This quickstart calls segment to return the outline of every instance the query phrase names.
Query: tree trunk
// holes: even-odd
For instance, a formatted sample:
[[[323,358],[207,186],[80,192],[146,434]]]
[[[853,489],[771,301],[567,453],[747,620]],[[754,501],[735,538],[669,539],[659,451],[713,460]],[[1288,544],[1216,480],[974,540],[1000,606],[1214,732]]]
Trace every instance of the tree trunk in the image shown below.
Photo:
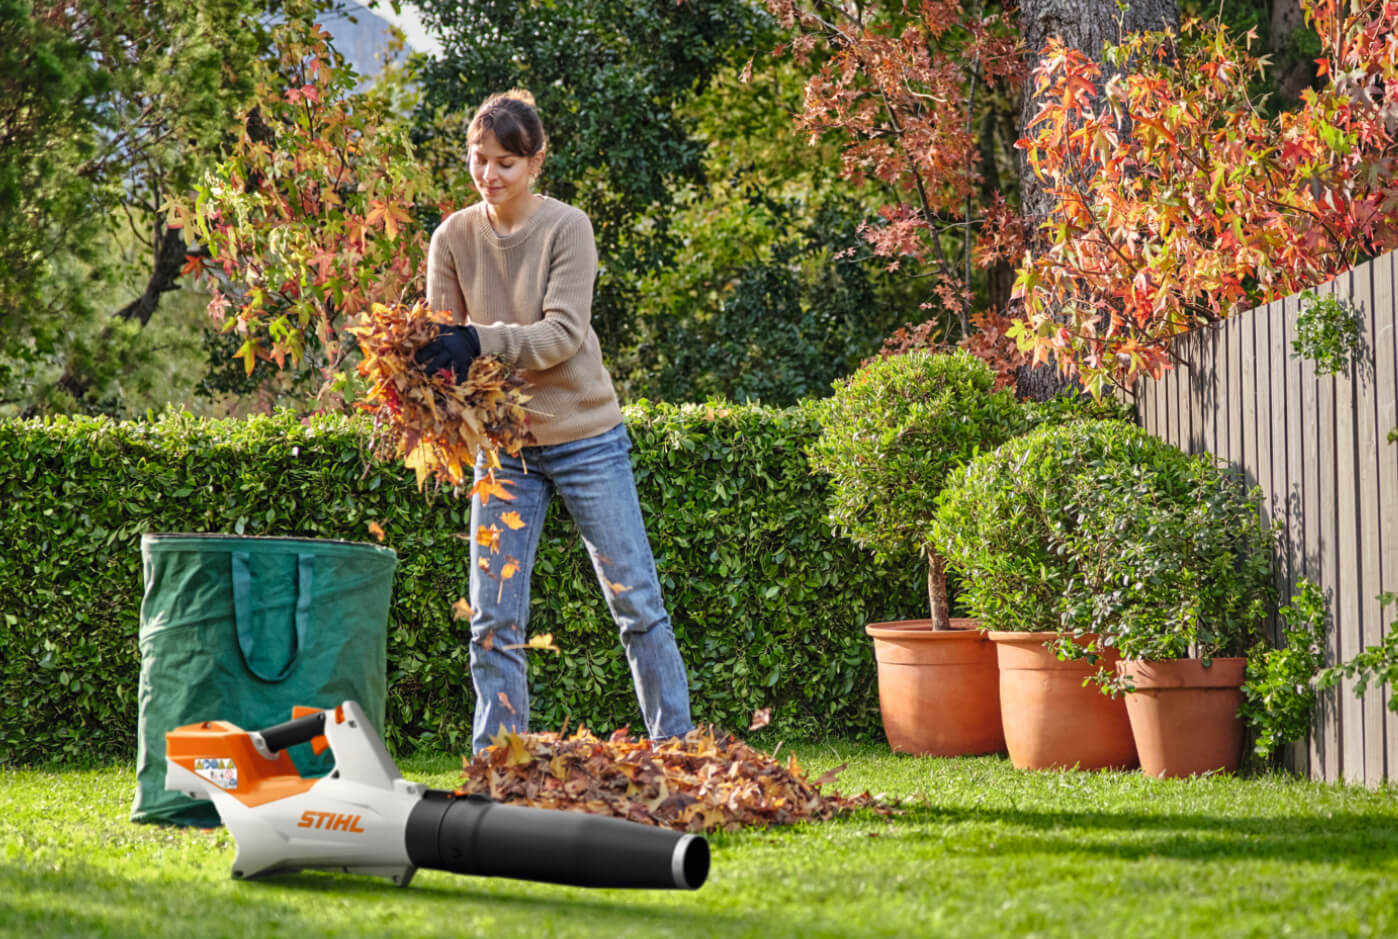
[[[1316,65],[1309,57],[1296,55],[1291,49],[1292,34],[1305,26],[1300,0],[1271,0],[1269,15],[1269,48],[1273,60],[1280,68],[1280,72],[1273,77],[1278,89],[1279,98],[1288,103],[1296,101],[1304,89],[1312,84],[1316,76]]]
[[[1176,0],[1133,0],[1123,13],[1114,0],[1021,0],[1020,11],[1032,71],[1048,38],[1058,36],[1071,48],[1076,48],[1101,63],[1104,43],[1118,43],[1126,34],[1161,28],[1178,29],[1179,12]],[[1051,212],[1051,200],[1021,151],[1017,151],[1020,185],[1021,206],[1032,251],[1039,236],[1039,227]],[[1016,392],[1021,399],[1046,400],[1068,388],[1079,387],[1076,382],[1062,377],[1055,362],[1022,367],[1017,375]],[[1021,131],[1039,110],[1042,102],[1033,95],[1033,76],[1025,84],[1020,121]],[[1112,72],[1108,71],[1103,74],[1103,84]]]
[[[1082,51],[1095,60],[1101,62],[1104,42],[1117,43],[1125,34],[1161,28],[1178,29],[1179,12],[1176,0],[1134,0],[1123,14],[1114,0],[1021,0],[1020,13],[1032,68],[1038,61],[1046,40],[1057,35],[1070,47]],[[1018,154],[1022,209],[1032,233],[1048,215],[1049,201],[1032,169],[1026,163],[1022,151]],[[1032,95],[1032,77],[1025,85],[1021,115],[1021,130],[1040,108],[1040,102]],[[1118,16],[1124,17],[1118,25]]]
[[[950,628],[950,614],[946,578],[946,560],[934,549],[928,549],[928,591],[932,628],[936,630],[945,630]]]

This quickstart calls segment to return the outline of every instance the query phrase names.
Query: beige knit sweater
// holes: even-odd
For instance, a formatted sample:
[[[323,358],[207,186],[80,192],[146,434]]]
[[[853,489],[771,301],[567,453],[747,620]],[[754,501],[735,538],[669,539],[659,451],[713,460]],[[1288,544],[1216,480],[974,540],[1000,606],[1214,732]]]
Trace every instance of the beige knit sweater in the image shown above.
[[[623,420],[612,382],[603,363],[598,338],[591,325],[591,299],[598,262],[590,220],[581,210],[546,197],[521,227],[502,237],[492,227],[481,202],[447,216],[433,234],[428,255],[427,301],[434,310],[449,310],[477,327],[482,354],[494,354],[521,370],[530,386],[531,430],[538,444],[547,445],[574,441],[605,432]]]

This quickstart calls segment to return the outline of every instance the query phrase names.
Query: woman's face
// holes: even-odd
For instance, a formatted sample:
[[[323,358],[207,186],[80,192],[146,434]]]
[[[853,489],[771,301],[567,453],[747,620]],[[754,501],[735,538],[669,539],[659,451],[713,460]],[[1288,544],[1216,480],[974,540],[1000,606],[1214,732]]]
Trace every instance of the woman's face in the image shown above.
[[[469,151],[469,167],[475,185],[482,198],[492,207],[503,207],[527,199],[530,194],[531,177],[542,167],[543,152],[530,157],[523,157],[504,149],[493,133],[487,132]]]

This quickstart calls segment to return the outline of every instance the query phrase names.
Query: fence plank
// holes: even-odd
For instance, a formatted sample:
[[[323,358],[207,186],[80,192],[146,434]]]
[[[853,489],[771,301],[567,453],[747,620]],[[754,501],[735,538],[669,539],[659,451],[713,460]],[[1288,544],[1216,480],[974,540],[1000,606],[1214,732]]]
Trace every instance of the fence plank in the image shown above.
[[[1285,443],[1286,486],[1283,496],[1286,504],[1287,520],[1280,548],[1285,557],[1285,576],[1279,584],[1279,602],[1288,603],[1296,594],[1305,564],[1305,521],[1303,502],[1307,484],[1305,474],[1306,452],[1313,449],[1314,435],[1307,423],[1307,415],[1303,408],[1301,359],[1291,355],[1291,343],[1295,335],[1296,296],[1292,295],[1278,302],[1280,326],[1274,326],[1274,336],[1281,339],[1286,412]],[[1320,769],[1314,755],[1316,746],[1315,733],[1288,748],[1288,767],[1305,777]]]
[[[1187,397],[1186,404],[1188,408],[1189,422],[1186,439],[1180,443],[1181,448],[1192,454],[1200,454],[1207,450],[1203,441],[1204,411],[1204,404],[1200,395],[1194,393],[1195,386],[1201,380],[1207,348],[1205,341],[1206,330],[1196,329],[1190,333],[1190,359],[1191,365],[1188,380],[1180,389]]]
[[[1224,455],[1231,464],[1238,466],[1242,464],[1244,442],[1243,417],[1244,399],[1246,395],[1242,348],[1243,327],[1241,318],[1233,317],[1226,321],[1224,333],[1227,345],[1226,360],[1227,413],[1229,429]]]
[[[1285,337],[1285,305],[1280,299],[1265,308],[1269,326],[1270,345],[1267,357],[1271,378],[1270,400],[1271,416],[1269,424],[1272,451],[1271,458],[1272,474],[1269,498],[1273,519],[1279,526],[1282,534],[1275,559],[1274,581],[1280,602],[1286,602],[1290,576],[1289,552],[1286,545],[1290,526],[1289,495],[1291,489],[1289,473],[1288,441],[1293,435],[1290,425],[1292,417],[1287,408],[1288,360]],[[1281,634],[1279,624],[1272,637],[1280,644]]]
[[[1359,575],[1360,565],[1356,490],[1358,482],[1355,385],[1348,374],[1326,379],[1332,385],[1335,459],[1334,464],[1334,487],[1336,512],[1332,553],[1336,568],[1332,606],[1335,618],[1334,627],[1339,639],[1340,661],[1347,661],[1362,648],[1362,628]],[[1345,782],[1364,782],[1364,723],[1362,702],[1353,692],[1354,682],[1342,681],[1340,705],[1343,753],[1342,774]],[[1348,277],[1343,275],[1331,282],[1321,295],[1348,296]]]
[[[1389,443],[1386,436],[1398,426],[1398,254],[1390,254],[1371,263],[1374,273],[1374,302],[1375,328],[1373,336],[1377,409],[1379,491],[1381,506],[1380,540],[1381,570],[1380,589],[1387,593],[1398,593],[1398,442]],[[1398,782],[1398,714],[1385,710],[1386,779]],[[1384,609],[1380,619],[1381,634],[1385,639],[1398,625],[1398,606]],[[1381,690],[1385,698],[1398,692],[1389,685]]]
[[[1199,393],[1203,399],[1207,416],[1204,439],[1205,450],[1216,458],[1220,448],[1220,424],[1222,411],[1219,405],[1220,382],[1219,365],[1220,331],[1215,325],[1199,331],[1202,350],[1201,380]]]
[[[1351,364],[1351,381],[1355,393],[1356,473],[1355,495],[1357,519],[1357,605],[1360,628],[1357,632],[1361,647],[1379,643],[1382,638],[1379,603],[1382,559],[1380,555],[1379,512],[1378,406],[1374,384],[1376,376],[1373,342],[1375,336],[1372,265],[1365,264],[1353,270],[1349,276],[1351,310],[1361,321],[1361,345]],[[1362,700],[1364,751],[1364,780],[1367,785],[1376,785],[1384,779],[1385,720],[1382,689],[1370,688]]]
[[[1252,471],[1253,483],[1260,491],[1263,518],[1270,524],[1276,513],[1271,501],[1272,483],[1272,449],[1271,374],[1270,359],[1271,351],[1269,307],[1265,306],[1249,312],[1246,318],[1252,334],[1253,366],[1250,384],[1253,390],[1251,418],[1249,422],[1251,441],[1247,458]]]
[[[1318,396],[1317,439],[1319,452],[1317,493],[1320,499],[1317,516],[1318,526],[1316,552],[1320,562],[1316,578],[1325,595],[1332,618],[1332,627],[1327,638],[1327,657],[1330,662],[1341,661],[1341,631],[1339,627],[1338,590],[1339,549],[1337,535],[1338,507],[1337,492],[1338,455],[1336,439],[1336,395],[1334,377],[1317,375]],[[1337,685],[1322,698],[1327,748],[1324,779],[1331,782],[1339,781],[1343,775],[1346,750],[1344,745],[1345,717],[1344,700],[1348,692]],[[1326,284],[1317,293],[1330,292]]]
[[[1244,469],[1244,477],[1250,486],[1257,484],[1258,461],[1257,434],[1258,423],[1257,338],[1256,334],[1259,318],[1254,310],[1235,319],[1240,331],[1241,353],[1241,404],[1242,410],[1241,449],[1235,453],[1235,461]]]

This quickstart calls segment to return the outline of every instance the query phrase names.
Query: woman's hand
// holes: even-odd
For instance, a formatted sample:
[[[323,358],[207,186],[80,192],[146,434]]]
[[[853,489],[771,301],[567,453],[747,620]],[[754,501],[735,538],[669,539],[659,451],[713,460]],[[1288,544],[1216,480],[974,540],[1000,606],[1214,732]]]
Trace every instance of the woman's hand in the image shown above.
[[[464,382],[474,359],[480,355],[480,343],[475,327],[470,325],[461,326],[439,323],[437,337],[427,343],[415,354],[414,359],[430,375],[446,368],[451,368],[458,383]]]

